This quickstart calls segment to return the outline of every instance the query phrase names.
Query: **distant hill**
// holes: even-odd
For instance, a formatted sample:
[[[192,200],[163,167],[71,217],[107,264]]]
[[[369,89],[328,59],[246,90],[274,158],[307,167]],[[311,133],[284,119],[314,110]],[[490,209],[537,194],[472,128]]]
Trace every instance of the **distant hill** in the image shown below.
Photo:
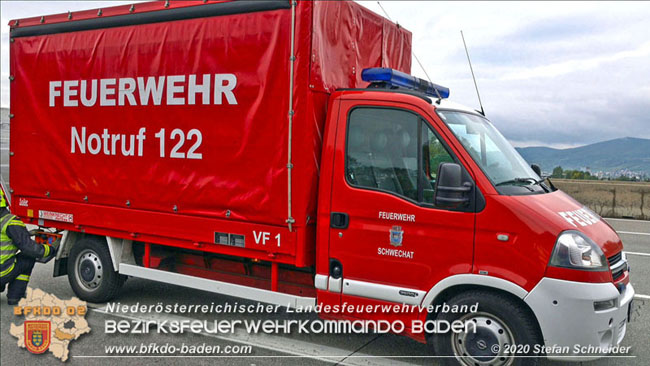
[[[540,165],[543,171],[551,172],[554,167],[560,166],[564,169],[583,169],[587,167],[593,172],[601,171],[606,172],[616,172],[623,169],[650,174],[650,139],[645,139],[626,137],[592,144],[575,148],[563,149],[557,149],[545,147],[529,147],[517,149],[527,162]]]

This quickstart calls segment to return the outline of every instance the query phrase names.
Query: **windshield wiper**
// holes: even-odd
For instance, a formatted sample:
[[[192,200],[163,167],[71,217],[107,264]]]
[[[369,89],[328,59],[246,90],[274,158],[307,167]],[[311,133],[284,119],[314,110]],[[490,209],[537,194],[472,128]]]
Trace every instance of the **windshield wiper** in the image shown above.
[[[534,178],[530,177],[524,178],[517,177],[517,178],[512,179],[501,182],[495,185],[498,186],[507,185],[511,185],[517,183],[528,183],[531,185],[536,185],[541,183],[543,181],[539,181]]]

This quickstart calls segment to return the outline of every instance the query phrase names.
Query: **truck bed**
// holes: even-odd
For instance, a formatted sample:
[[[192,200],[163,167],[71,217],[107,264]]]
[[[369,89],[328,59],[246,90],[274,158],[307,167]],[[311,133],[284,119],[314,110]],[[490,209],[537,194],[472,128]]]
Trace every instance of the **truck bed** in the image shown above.
[[[11,182],[13,211],[32,223],[58,228],[292,264],[301,267],[314,264],[314,226],[321,147],[329,94],[337,88],[366,86],[360,79],[362,68],[383,66],[410,72],[411,33],[352,2],[299,1],[294,10],[288,1],[200,1],[192,2],[156,2],[11,21],[10,65],[11,81]],[[290,139],[289,115],[293,120]],[[289,187],[289,166],[293,180]]]

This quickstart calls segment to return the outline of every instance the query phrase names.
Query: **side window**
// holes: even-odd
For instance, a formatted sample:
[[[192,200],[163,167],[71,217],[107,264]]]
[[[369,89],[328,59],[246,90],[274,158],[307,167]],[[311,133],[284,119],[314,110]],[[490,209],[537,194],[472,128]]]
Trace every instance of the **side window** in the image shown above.
[[[377,108],[357,108],[350,113],[348,124],[348,129],[346,159],[346,178],[350,184],[354,186],[388,191],[418,201],[418,131],[420,120],[418,116],[412,113],[400,110]]]
[[[430,127],[416,114],[403,110],[367,107],[354,109],[349,115],[346,155],[346,178],[349,184],[358,187],[386,191],[417,201],[430,204],[434,203],[434,191],[439,163],[455,161]]]
[[[422,201],[426,203],[433,204],[434,202],[434,190],[437,178],[438,168],[441,163],[454,162],[454,160],[440,140],[427,124],[422,123],[422,129],[421,133],[422,139],[422,152],[423,168],[424,172],[423,177],[423,192]]]

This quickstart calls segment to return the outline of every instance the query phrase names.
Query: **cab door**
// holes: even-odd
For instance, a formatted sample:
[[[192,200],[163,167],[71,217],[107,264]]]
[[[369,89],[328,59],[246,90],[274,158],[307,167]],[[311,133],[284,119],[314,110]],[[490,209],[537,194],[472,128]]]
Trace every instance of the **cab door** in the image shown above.
[[[445,162],[459,162],[447,143],[434,128],[435,124],[423,111],[409,104],[342,100],[338,122],[332,184],[329,249],[329,291],[340,293],[341,303],[356,304],[394,303],[420,305],[427,291],[440,280],[451,275],[471,272],[472,265],[475,215],[469,208],[442,208],[434,205],[434,190],[438,164]],[[472,184],[470,175],[465,171],[465,178]]]

